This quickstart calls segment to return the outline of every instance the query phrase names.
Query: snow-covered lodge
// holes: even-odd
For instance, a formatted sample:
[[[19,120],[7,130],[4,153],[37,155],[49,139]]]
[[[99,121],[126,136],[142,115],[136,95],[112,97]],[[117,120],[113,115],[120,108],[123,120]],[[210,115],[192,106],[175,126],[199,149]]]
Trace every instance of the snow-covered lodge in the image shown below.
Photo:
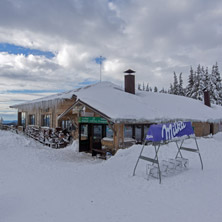
[[[190,98],[168,94],[140,91],[135,91],[135,76],[128,73],[125,77],[125,90],[115,84],[108,82],[103,82],[66,92],[30,101],[26,103],[10,106],[18,109],[18,126],[26,127],[30,125],[53,128],[61,127],[62,129],[67,128],[72,131],[72,134],[75,139],[79,139],[79,151],[92,152],[101,149],[102,145],[114,150],[125,147],[133,140],[138,142],[142,142],[150,125],[156,123],[175,121],[179,120],[184,121],[191,121],[193,125],[196,136],[203,136],[221,131],[222,113],[222,107],[216,106],[208,107],[202,102]]]

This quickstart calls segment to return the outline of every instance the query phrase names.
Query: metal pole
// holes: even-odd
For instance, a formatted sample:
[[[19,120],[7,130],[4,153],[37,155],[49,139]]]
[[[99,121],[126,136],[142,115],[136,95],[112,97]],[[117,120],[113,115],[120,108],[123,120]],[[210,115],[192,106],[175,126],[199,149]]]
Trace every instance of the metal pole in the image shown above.
[[[183,157],[180,149],[182,146],[184,141],[183,139],[180,145],[180,147],[178,144],[176,140],[175,142],[178,149],[178,151],[176,155],[175,160],[178,156],[179,153],[182,159]]]
[[[159,162],[158,155],[159,147],[160,149],[160,144],[159,144],[157,149],[156,150],[156,145],[154,145],[155,149],[155,154],[156,152],[155,158],[157,161],[158,168],[159,174],[159,182],[161,185],[161,172]]]
[[[154,160],[156,160],[157,159],[158,161],[158,152],[160,147],[160,143],[159,142],[157,150],[156,148],[156,144],[153,144],[153,145],[155,149],[155,155]],[[152,166],[154,163],[153,161]]]
[[[201,164],[201,168],[203,171],[203,164],[202,159],[200,153],[198,144],[196,138],[195,139],[194,137],[195,141],[197,147],[198,153],[200,160]]]
[[[135,172],[139,161],[141,155],[145,146],[145,141],[141,150],[138,158],[135,166],[133,172],[133,176],[135,176]]]
[[[100,56],[100,83],[102,78],[101,75],[101,68],[102,60],[102,56]]]

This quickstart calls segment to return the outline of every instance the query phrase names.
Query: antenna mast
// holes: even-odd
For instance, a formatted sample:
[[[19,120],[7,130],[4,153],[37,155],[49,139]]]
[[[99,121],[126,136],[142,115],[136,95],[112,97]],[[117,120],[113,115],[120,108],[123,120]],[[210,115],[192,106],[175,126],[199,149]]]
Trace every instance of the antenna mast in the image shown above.
[[[102,56],[100,56],[100,83],[102,78],[101,74],[101,70],[102,60]]]

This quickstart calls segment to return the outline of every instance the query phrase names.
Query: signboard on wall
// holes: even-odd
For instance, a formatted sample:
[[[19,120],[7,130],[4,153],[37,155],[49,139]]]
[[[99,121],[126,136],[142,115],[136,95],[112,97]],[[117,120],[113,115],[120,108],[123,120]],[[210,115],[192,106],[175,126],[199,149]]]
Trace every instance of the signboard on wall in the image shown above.
[[[88,123],[103,124],[108,124],[107,120],[101,117],[79,117],[79,123]]]
[[[191,122],[185,122],[179,121],[177,122],[164,124],[152,125],[150,127],[147,134],[146,139],[148,141],[156,142],[167,141],[182,137],[194,135],[194,131]]]
[[[94,117],[94,113],[93,112],[89,112],[81,111],[80,115],[83,117]]]

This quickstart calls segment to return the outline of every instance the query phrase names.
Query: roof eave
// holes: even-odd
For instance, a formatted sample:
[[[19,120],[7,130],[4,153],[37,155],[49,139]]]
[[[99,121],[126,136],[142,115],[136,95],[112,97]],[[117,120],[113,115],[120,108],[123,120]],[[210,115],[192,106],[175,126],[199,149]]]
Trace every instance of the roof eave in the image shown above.
[[[111,123],[115,122],[111,119],[113,118],[111,118],[102,112],[95,108],[83,101],[79,99],[71,106],[59,116],[58,115],[57,120],[61,119],[63,117],[69,112],[76,106],[80,104],[85,106],[87,107],[99,115],[105,119],[109,122],[113,122]]]

